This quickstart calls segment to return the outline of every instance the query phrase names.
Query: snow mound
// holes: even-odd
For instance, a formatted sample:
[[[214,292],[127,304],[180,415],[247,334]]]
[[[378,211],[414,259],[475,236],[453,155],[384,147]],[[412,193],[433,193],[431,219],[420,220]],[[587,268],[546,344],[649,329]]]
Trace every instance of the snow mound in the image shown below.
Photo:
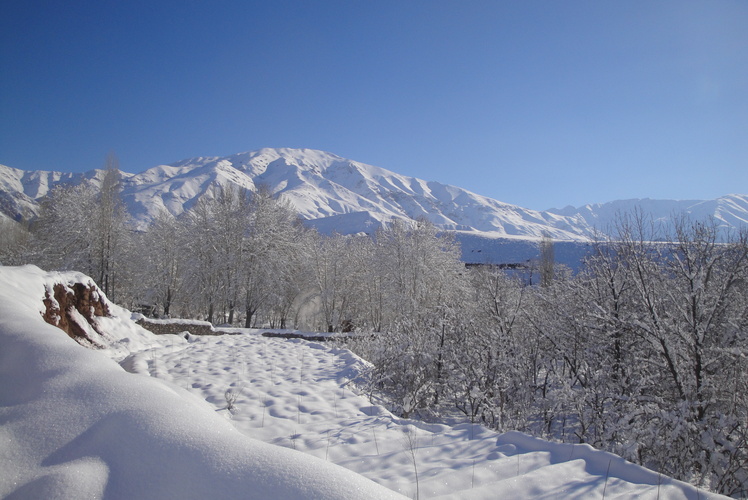
[[[0,441],[0,496],[7,499],[28,498],[62,499],[67,498],[255,498],[259,499],[334,498],[394,498],[398,495],[352,472],[313,457],[251,439],[241,433],[205,403],[184,390],[154,378],[132,375],[103,353],[81,347],[75,341],[42,319],[46,286],[91,278],[75,273],[46,273],[33,266],[0,267]],[[100,328],[112,336],[108,341],[113,353],[137,350],[137,345],[146,346],[149,335],[130,321],[126,311],[114,305],[111,317],[101,319]]]

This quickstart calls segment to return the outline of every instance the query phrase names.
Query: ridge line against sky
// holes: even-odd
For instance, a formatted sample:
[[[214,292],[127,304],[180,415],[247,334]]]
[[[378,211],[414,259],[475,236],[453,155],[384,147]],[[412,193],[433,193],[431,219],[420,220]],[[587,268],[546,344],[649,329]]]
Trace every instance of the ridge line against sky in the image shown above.
[[[409,176],[454,185],[494,199],[538,210],[631,198],[706,199],[748,191],[748,2],[738,0],[584,1],[350,1],[144,2],[81,1],[72,3],[33,1],[0,4],[0,164],[28,170],[84,171],[102,167],[108,150],[117,152],[122,170],[133,173],[196,156],[223,156],[268,147],[308,148],[322,150]]]

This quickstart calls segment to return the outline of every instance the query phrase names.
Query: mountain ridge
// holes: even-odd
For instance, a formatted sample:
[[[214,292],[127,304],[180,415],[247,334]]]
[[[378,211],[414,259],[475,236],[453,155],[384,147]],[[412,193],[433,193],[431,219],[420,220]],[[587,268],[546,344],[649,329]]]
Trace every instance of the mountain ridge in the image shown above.
[[[370,233],[396,219],[406,220],[425,218],[441,229],[492,238],[514,238],[536,240],[546,233],[558,241],[589,241],[597,228],[604,232],[613,225],[618,214],[638,208],[652,215],[653,220],[666,223],[675,212],[686,212],[698,217],[711,215],[727,229],[748,225],[748,196],[735,194],[712,200],[619,200],[607,203],[538,211],[509,204],[454,186],[402,175],[386,169],[344,158],[335,154],[313,149],[265,148],[226,156],[210,156],[189,158],[167,165],[157,165],[137,174],[122,172],[122,197],[137,226],[142,229],[163,209],[176,216],[191,208],[202,196],[212,196],[215,188],[231,186],[254,190],[263,185],[289,202],[307,223],[325,233]],[[55,185],[88,182],[95,184],[101,181],[103,170],[94,170],[83,173],[66,173],[50,171],[25,171],[0,165],[0,211],[15,219],[30,219],[38,215],[40,201]]]
[[[666,223],[674,214],[685,213],[696,219],[702,219],[712,215],[716,220],[726,226],[737,227],[748,225],[748,196],[734,193],[711,200],[666,200],[646,198],[639,198],[623,200],[617,200],[605,203],[588,204],[580,207],[567,206],[562,209],[551,209],[547,211],[566,216],[581,216],[591,226],[596,227],[607,233],[606,228],[613,227],[620,214],[630,212],[632,207],[636,207],[649,216],[655,222]]]

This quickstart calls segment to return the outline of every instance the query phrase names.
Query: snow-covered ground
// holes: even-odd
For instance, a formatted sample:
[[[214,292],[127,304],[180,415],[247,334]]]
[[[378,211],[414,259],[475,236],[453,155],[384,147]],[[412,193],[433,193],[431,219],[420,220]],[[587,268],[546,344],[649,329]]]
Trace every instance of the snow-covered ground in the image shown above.
[[[246,437],[208,404],[178,386],[155,378],[128,373],[105,352],[90,350],[77,344],[62,331],[42,321],[44,285],[81,279],[71,274],[44,273],[31,265],[20,268],[0,268],[0,499],[170,499],[243,498],[264,499],[333,498],[349,500],[356,498],[398,498],[395,493],[359,475],[326,461]],[[121,309],[114,308],[115,317],[105,321],[115,348],[109,354],[119,357],[130,348],[157,347],[162,343],[134,325]]]
[[[113,306],[114,317],[100,324],[110,335],[111,348],[101,352],[86,349],[41,319],[45,284],[89,279],[79,275],[47,273],[27,265],[20,268],[0,268],[0,496],[6,498],[386,498],[400,493],[410,498],[609,498],[694,499],[719,498],[587,446],[551,443],[519,433],[497,434],[476,425],[433,425],[397,418],[359,392],[353,382],[364,363],[349,351],[331,345],[295,339],[265,338],[254,331],[211,337],[152,336],[129,321],[129,312]]]

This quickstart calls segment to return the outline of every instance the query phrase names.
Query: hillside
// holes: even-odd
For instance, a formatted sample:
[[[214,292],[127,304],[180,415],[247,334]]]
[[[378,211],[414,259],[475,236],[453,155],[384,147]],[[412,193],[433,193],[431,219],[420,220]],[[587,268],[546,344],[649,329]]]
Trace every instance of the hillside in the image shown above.
[[[695,219],[702,219],[708,217],[714,217],[722,229],[727,230],[748,226],[748,195],[731,194],[712,200],[664,200],[642,199],[620,200],[602,204],[592,204],[581,207],[566,207],[562,209],[550,209],[549,212],[564,216],[583,219],[588,226],[597,228],[608,234],[615,225],[617,219],[621,214],[630,213],[636,209],[649,216],[655,223],[659,223],[667,227],[673,215],[686,214]]]
[[[414,219],[424,217],[442,229],[484,232],[491,232],[498,236],[538,237],[546,230],[559,239],[578,239],[587,235],[587,230],[570,218],[528,210],[484,197],[456,187],[400,175],[381,168],[345,159],[332,154],[313,150],[263,149],[258,151],[219,158],[196,158],[179,162],[168,167],[155,167],[125,180],[123,195],[132,213],[141,221],[149,221],[161,207],[176,215],[190,208],[207,190],[209,185],[234,185],[249,189],[264,185],[287,200],[309,224],[327,233],[334,231],[341,233],[370,232],[391,219]]]
[[[305,149],[272,149],[268,148],[224,157],[200,157],[154,167],[137,174],[122,173],[122,196],[137,227],[144,228],[161,211],[165,210],[176,216],[190,209],[202,196],[211,196],[217,187],[234,186],[251,190],[265,186],[288,201],[308,224],[327,234],[371,233],[390,220],[426,218],[444,231],[458,231],[458,236],[478,236],[485,239],[536,240],[545,232],[558,241],[587,241],[596,228],[606,232],[612,226],[617,215],[638,208],[666,226],[672,214],[684,212],[696,217],[714,216],[725,230],[745,226],[748,220],[748,196],[738,194],[707,201],[627,200],[602,204],[537,211],[501,202],[460,188],[401,175],[385,169],[343,158],[328,152]],[[0,210],[12,218],[32,218],[39,214],[39,203],[53,186],[85,182],[99,183],[103,172],[96,170],[81,174],[42,171],[28,172],[0,165]]]

